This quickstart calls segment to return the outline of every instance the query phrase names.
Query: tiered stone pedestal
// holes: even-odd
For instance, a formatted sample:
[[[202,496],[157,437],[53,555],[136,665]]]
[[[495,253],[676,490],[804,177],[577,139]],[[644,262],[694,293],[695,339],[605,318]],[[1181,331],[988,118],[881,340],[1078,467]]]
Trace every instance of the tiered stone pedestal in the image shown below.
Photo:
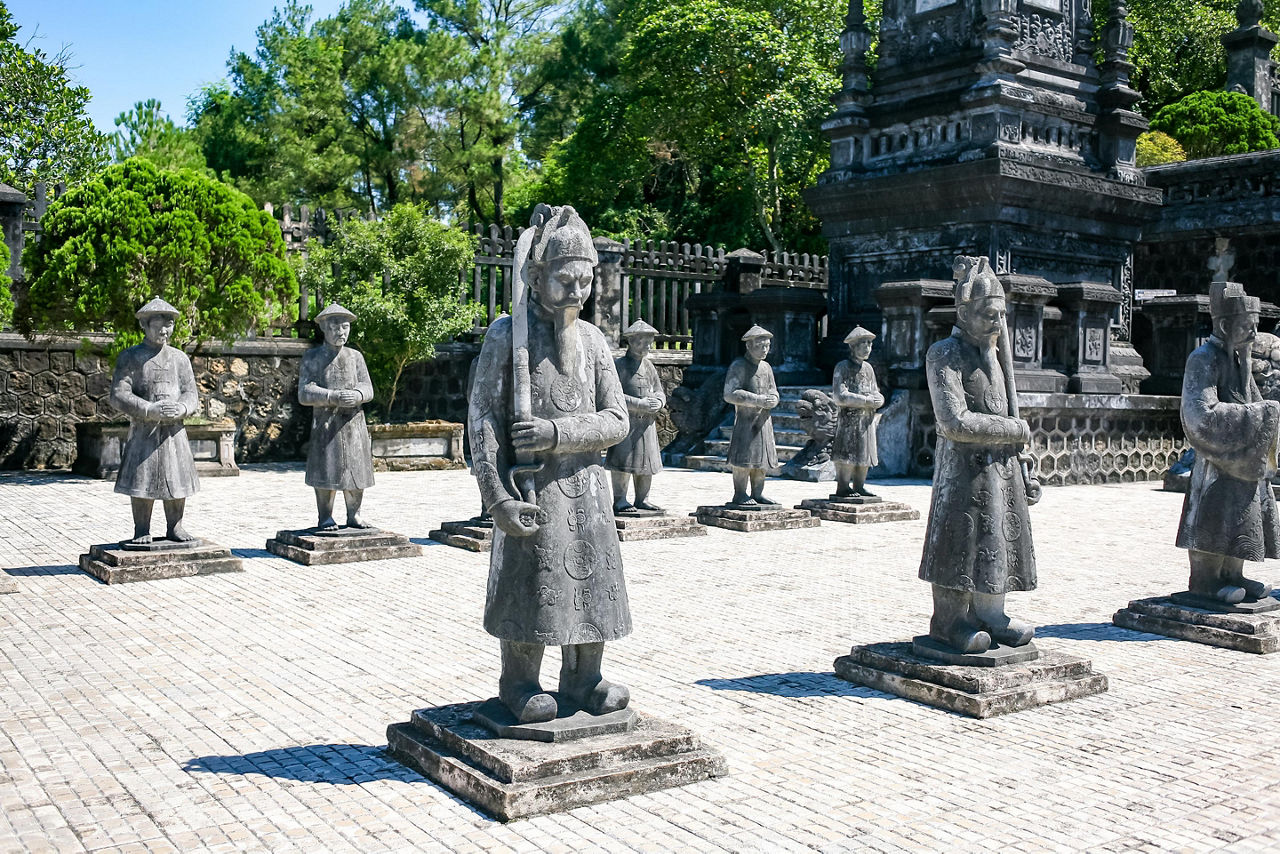
[[[266,547],[269,552],[303,565],[322,565],[419,556],[422,552],[421,546],[410,542],[407,536],[377,529],[355,528],[341,528],[331,532],[318,532],[314,528],[298,530],[281,530],[275,538],[267,540]]]
[[[665,511],[632,510],[619,512],[615,511],[615,519],[619,540],[623,542],[675,538],[707,535],[706,527],[690,516],[671,516]]]
[[[888,501],[880,497],[856,496],[840,496],[832,494],[828,499],[805,499],[795,509],[806,510],[822,520],[859,524],[918,520],[921,512],[904,503]]]
[[[428,533],[429,539],[451,546],[475,552],[487,552],[491,550],[494,523],[489,519],[481,519],[477,517],[468,520],[441,523],[441,527]]]
[[[238,572],[243,570],[242,562],[228,548],[200,539],[185,544],[161,539],[145,547],[133,546],[126,548],[120,543],[93,545],[87,554],[79,555],[79,565],[81,569],[108,584],[156,580],[228,572]]]
[[[1113,624],[1119,627],[1257,654],[1267,654],[1280,651],[1280,603],[1269,597],[1259,601],[1228,605],[1183,591],[1169,596],[1132,601],[1113,615]]]
[[[728,773],[723,756],[702,746],[697,736],[684,727],[627,710],[596,717],[580,712],[543,724],[519,725],[496,699],[414,711],[409,723],[392,724],[387,731],[389,755],[502,821],[562,811],[585,805],[683,785]]]
[[[1031,645],[1013,648],[998,646],[983,654],[949,656],[950,664],[937,658],[942,649],[925,635],[911,641],[854,646],[850,653],[835,660],[835,672],[840,678],[881,691],[974,718],[986,718],[1105,692],[1108,686],[1107,676],[1093,672],[1091,661],[1060,653],[1040,652]]]
[[[821,521],[808,511],[782,507],[777,505],[764,505],[745,508],[739,505],[715,505],[711,506],[699,506],[693,515],[699,524],[743,532],[752,532],[815,527],[820,525]]]

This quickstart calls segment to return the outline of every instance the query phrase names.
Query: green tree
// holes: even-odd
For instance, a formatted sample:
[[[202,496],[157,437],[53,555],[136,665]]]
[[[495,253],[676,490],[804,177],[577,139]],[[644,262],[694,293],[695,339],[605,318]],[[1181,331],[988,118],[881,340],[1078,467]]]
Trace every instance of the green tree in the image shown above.
[[[6,244],[0,239],[0,327],[7,325],[11,319],[14,307],[10,287],[12,281],[7,272],[11,261],[11,253]]]
[[[1191,159],[1280,148],[1280,120],[1265,111],[1249,96],[1237,92],[1209,91],[1191,94],[1157,112],[1151,122],[1151,129],[1165,133],[1177,140]]]
[[[1159,131],[1150,131],[1140,135],[1137,140],[1136,159],[1136,166],[1143,167],[1187,160],[1186,152],[1176,140],[1168,135]]]
[[[161,170],[147,160],[137,158],[109,167],[93,180],[71,190],[50,205],[44,217],[42,238],[23,252],[31,288],[15,314],[16,326],[30,337],[38,333],[70,333],[104,328],[114,334],[117,351],[142,340],[134,312],[153,296],[161,296],[180,310],[174,335],[175,343],[216,339],[230,341],[276,319],[292,320],[296,315],[298,289],[277,223],[247,196],[214,179],[193,172]]]
[[[477,239],[462,230],[450,228],[428,217],[420,206],[402,202],[378,220],[349,219],[338,226],[327,245],[311,242],[307,258],[299,264],[299,278],[313,293],[323,294],[326,300],[338,302],[357,315],[350,339],[366,357],[378,400],[387,416],[393,411],[400,377],[408,364],[434,357],[436,345],[470,329],[483,307],[469,302],[462,276],[473,262]]]
[[[50,56],[37,49],[27,49],[17,43],[18,28],[4,4],[0,1],[0,94],[0,180],[34,198],[36,183],[45,181],[51,193],[54,184],[61,182],[73,186],[85,180],[105,163],[105,137],[97,132],[85,109],[91,96],[88,88],[72,85],[67,73],[69,58],[65,52]]]
[[[144,102],[137,102],[132,109],[117,116],[115,124],[119,129],[110,139],[113,162],[121,162],[136,156],[149,160],[161,168],[204,171],[208,168],[197,139],[191,132],[178,126],[164,113],[159,100],[149,99]]]

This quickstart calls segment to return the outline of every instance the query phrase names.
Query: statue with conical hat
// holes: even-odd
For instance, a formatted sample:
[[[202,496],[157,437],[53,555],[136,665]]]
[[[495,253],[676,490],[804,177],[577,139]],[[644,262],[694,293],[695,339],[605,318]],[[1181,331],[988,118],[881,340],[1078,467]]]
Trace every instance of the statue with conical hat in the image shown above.
[[[373,399],[374,392],[363,354],[346,346],[356,315],[334,302],[313,318],[325,338],[322,344],[307,351],[301,362],[298,386],[298,402],[313,409],[312,428],[306,470],[306,483],[314,488],[317,507],[317,531],[332,532],[340,528],[333,515],[337,492],[344,494],[347,528],[371,528],[360,516],[364,490],[374,485],[371,440],[362,406]]]
[[[662,508],[648,502],[653,476],[663,470],[661,451],[656,428],[657,415],[666,404],[666,396],[656,368],[648,354],[658,332],[654,327],[642,320],[636,320],[623,334],[627,344],[627,352],[615,361],[629,416],[630,426],[628,435],[606,452],[606,467],[611,471],[615,514],[639,511],[662,512]],[[628,483],[634,479],[634,502],[627,501]]]
[[[780,398],[771,366],[765,360],[771,347],[772,333],[755,324],[742,337],[747,353],[730,364],[724,385],[724,401],[734,406],[735,417],[727,460],[732,467],[734,494],[729,505],[741,507],[775,506],[779,503],[763,496],[765,477],[779,467],[772,422],[771,411],[779,405]]]
[[[1270,584],[1244,577],[1244,562],[1280,557],[1280,519],[1269,479],[1277,470],[1277,446],[1280,441],[1280,402],[1263,399],[1252,373],[1251,348],[1256,335],[1261,300],[1247,295],[1239,283],[1213,282],[1209,288],[1213,335],[1187,357],[1180,411],[1185,433],[1196,454],[1176,540],[1177,547],[1189,550],[1191,593],[1225,605],[1254,602],[1270,594]]]
[[[593,716],[622,710],[629,704],[629,689],[602,677],[604,644],[631,633],[631,620],[610,488],[600,454],[628,436],[628,408],[609,344],[600,330],[579,316],[592,287],[597,256],[588,227],[572,207],[537,206],[516,247],[512,315],[494,320],[483,341],[468,413],[473,466],[485,507],[495,523],[483,627],[500,640],[502,665],[498,700],[519,723],[539,723],[582,710]],[[562,662],[556,694],[542,688],[540,673],[545,646],[560,645]]]
[[[957,324],[949,337],[934,344],[927,352],[926,371],[938,437],[932,497],[919,576],[932,584],[934,608],[929,635],[938,645],[962,654],[986,652],[994,644],[1010,647],[1026,646],[1032,640],[1035,628],[1025,621],[1008,616],[1005,609],[1006,593],[1036,589],[1036,566],[1028,507],[1039,499],[1040,489],[1020,454],[1030,441],[1029,425],[1018,414],[1008,339],[1004,288],[985,257],[958,256],[954,267]]]
[[[876,335],[858,325],[843,341],[849,346],[850,358],[838,364],[834,370],[832,398],[838,410],[836,430],[832,440],[831,456],[836,468],[837,496],[853,496],[876,497],[865,487],[868,470],[879,462],[875,422],[876,412],[884,403],[873,368],[868,361]]]
[[[151,522],[156,499],[163,503],[166,520],[166,540],[187,545],[196,541],[182,526],[186,499],[198,491],[199,483],[183,420],[196,413],[199,403],[191,361],[184,352],[169,345],[179,313],[176,308],[157,296],[135,312],[144,336],[144,342],[124,350],[117,359],[109,398],[113,406],[129,417],[130,426],[114,491],[130,496],[134,525],[133,537],[125,545],[145,546],[152,544]]]

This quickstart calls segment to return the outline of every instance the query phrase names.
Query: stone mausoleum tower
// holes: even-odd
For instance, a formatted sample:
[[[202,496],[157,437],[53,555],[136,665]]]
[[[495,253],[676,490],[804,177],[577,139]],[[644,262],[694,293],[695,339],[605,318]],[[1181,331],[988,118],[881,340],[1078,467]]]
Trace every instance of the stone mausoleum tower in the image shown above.
[[[1095,64],[1089,0],[885,0],[874,72],[869,71],[868,50],[873,38],[859,0],[851,0],[842,39],[844,88],[835,98],[838,110],[823,126],[831,141],[831,167],[806,195],[830,242],[829,340],[839,342],[855,325],[884,330],[890,384],[919,387],[924,350],[938,333],[922,319],[949,300],[953,260],[957,254],[987,255],[1010,291],[1010,315],[1020,387],[1028,391],[1116,392],[1122,384],[1110,370],[1112,343],[1128,340],[1131,320],[1133,251],[1144,224],[1158,212],[1160,191],[1147,187],[1134,162],[1136,138],[1148,125],[1133,109],[1140,96],[1129,86],[1131,33],[1123,0],[1117,0],[1101,33],[1102,64]],[[875,290],[888,281],[905,294],[912,312],[891,312]],[[1048,321],[1060,324],[1058,340],[1047,345],[1043,339]]]

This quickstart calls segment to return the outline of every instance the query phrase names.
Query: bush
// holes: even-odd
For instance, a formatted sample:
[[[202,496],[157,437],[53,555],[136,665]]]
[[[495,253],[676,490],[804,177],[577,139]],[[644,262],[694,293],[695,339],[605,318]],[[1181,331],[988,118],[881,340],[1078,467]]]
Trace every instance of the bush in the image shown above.
[[[0,326],[6,325],[12,317],[13,305],[10,287],[11,280],[7,273],[11,259],[10,250],[0,234]]]
[[[1151,130],[1165,133],[1177,140],[1192,159],[1280,148],[1280,120],[1266,112],[1249,96],[1239,92],[1205,91],[1193,93],[1158,111],[1151,122]]]
[[[23,253],[31,288],[17,309],[16,324],[27,335],[104,329],[114,334],[116,351],[142,340],[135,314],[139,307],[157,294],[180,310],[172,343],[218,339],[229,342],[279,316],[289,320],[296,316],[297,281],[287,261],[279,225],[247,196],[221,182],[190,171],[164,171],[145,160],[135,158],[106,169],[97,178],[69,192],[50,205],[42,221],[43,236]]]
[[[375,388],[375,398],[389,417],[394,404],[400,377],[408,364],[434,357],[436,345],[472,328],[483,307],[468,302],[461,275],[473,265],[477,238],[458,229],[452,229],[428,217],[421,208],[408,202],[394,207],[380,220],[350,219],[336,227],[327,246],[311,242],[306,260],[300,263],[299,278],[314,293],[323,294],[326,301],[337,302],[355,314],[350,341],[364,354]]]
[[[1175,162],[1185,161],[1187,157],[1186,152],[1176,140],[1167,134],[1157,131],[1150,131],[1140,135],[1137,140],[1136,165],[1140,167],[1152,166]]]

